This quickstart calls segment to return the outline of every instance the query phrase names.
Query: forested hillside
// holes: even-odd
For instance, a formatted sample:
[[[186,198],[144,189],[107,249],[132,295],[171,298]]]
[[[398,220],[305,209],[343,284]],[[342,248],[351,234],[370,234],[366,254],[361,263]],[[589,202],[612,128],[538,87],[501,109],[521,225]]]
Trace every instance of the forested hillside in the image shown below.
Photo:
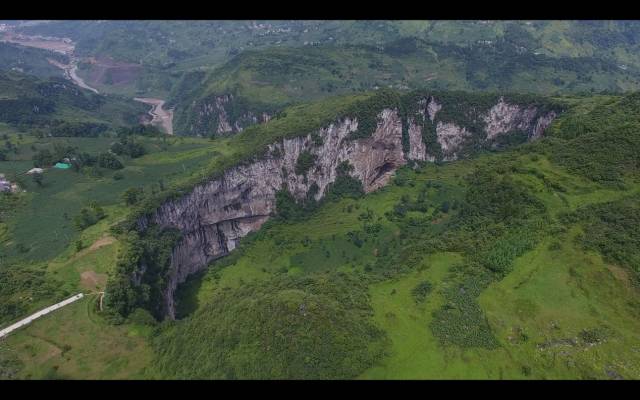
[[[54,53],[0,42],[0,329],[80,292],[84,297],[0,338],[0,379],[640,379],[640,57],[640,23],[621,21],[131,21],[9,21],[5,32],[57,37],[32,39],[77,46],[57,60],[85,80],[67,79],[46,60]],[[159,130],[160,109],[174,130]]]
[[[493,44],[471,44],[467,48],[408,38],[387,43],[379,48],[368,46],[326,46],[303,48],[276,48],[260,51],[247,51],[235,57],[223,66],[208,73],[197,71],[185,74],[170,95],[170,104],[176,107],[176,129],[183,134],[207,136],[236,133],[248,125],[263,122],[289,104],[328,96],[383,88],[408,89],[423,88],[485,92],[503,91],[546,94],[592,92],[618,92],[637,89],[640,76],[635,69],[622,70],[615,63],[591,57],[553,57],[521,51],[516,44],[501,40]]]
[[[638,270],[636,243],[640,234],[633,216],[638,204],[638,110],[637,95],[610,102],[596,100],[586,115],[589,133],[570,124],[576,114],[568,113],[557,122],[554,137],[502,154],[486,155],[475,160],[399,171],[391,186],[362,199],[344,199],[326,203],[317,211],[303,212],[294,218],[284,216],[246,241],[232,257],[213,264],[204,275],[191,281],[182,291],[179,305],[186,318],[162,333],[156,341],[159,373],[174,377],[231,377],[332,378],[342,364],[352,367],[341,372],[343,377],[414,378],[474,377],[495,378],[637,378],[640,361],[625,349],[635,341]],[[350,292],[364,300],[365,320],[378,328],[365,334],[322,315],[329,299],[318,305],[314,297],[318,280],[329,288],[334,279],[369,283],[366,295],[352,288]],[[336,319],[355,308],[341,300],[345,288],[330,295],[343,309],[330,311]],[[607,142],[628,152],[629,157],[603,149]],[[348,351],[342,350],[343,343],[331,339],[334,334],[349,340]],[[271,323],[261,323],[253,315],[263,315],[267,308]],[[283,341],[297,345],[285,352],[277,350]],[[334,369],[323,368],[326,359],[334,360]],[[310,350],[302,343],[319,343]],[[592,160],[584,169],[580,160]],[[316,322],[322,326],[308,330]]]
[[[168,106],[175,107],[177,134],[206,136],[236,133],[250,125],[265,122],[286,105],[334,95],[378,88],[413,89],[427,88],[451,90],[532,92],[544,94],[590,92],[622,92],[638,89],[640,62],[637,52],[639,34],[637,24],[626,21],[281,21],[63,21],[57,21],[18,28],[18,32],[72,38],[76,43],[76,55],[81,58],[79,75],[106,92],[167,97]]]
[[[110,128],[121,126],[138,124],[140,117],[146,110],[145,106],[131,100],[112,96],[106,97],[79,88],[69,81],[61,77],[53,77],[46,79],[40,79],[28,74],[12,71],[0,74],[0,122],[8,124],[17,129],[38,135],[65,136],[97,136],[96,130],[103,132]]]
[[[46,60],[49,58],[64,63],[66,58],[61,55],[45,51],[12,44],[0,43],[0,61],[1,59],[0,68],[3,71],[17,71],[43,78],[54,77],[62,77],[62,71]]]

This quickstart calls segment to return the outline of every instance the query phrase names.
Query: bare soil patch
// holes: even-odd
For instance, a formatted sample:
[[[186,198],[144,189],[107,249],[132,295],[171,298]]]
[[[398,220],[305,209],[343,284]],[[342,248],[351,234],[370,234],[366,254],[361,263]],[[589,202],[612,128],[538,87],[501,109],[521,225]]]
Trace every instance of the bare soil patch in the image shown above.
[[[120,85],[127,85],[133,83],[141,72],[143,67],[139,64],[120,62],[115,61],[109,58],[90,58],[87,63],[90,64],[90,68],[87,74],[87,82],[95,84]]]
[[[107,280],[107,275],[98,273],[92,270],[88,270],[90,271],[85,271],[81,273],[81,287],[90,290],[95,291],[99,289],[103,289],[105,287]]]
[[[92,251],[96,250],[101,247],[114,243],[116,240],[114,237],[110,236],[106,236],[104,237],[99,239],[94,242],[87,250]]]
[[[73,261],[80,257],[81,257],[100,248],[112,244],[117,240],[111,236],[106,236],[97,240],[89,247],[82,250],[74,255],[69,261]]]

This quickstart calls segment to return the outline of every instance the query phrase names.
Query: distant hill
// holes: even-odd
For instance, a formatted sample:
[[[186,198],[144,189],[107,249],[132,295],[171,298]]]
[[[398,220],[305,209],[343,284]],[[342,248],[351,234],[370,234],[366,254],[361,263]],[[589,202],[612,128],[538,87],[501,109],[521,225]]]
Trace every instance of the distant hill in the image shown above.
[[[433,88],[450,90],[535,92],[545,94],[587,92],[622,92],[637,89],[640,81],[640,24],[632,21],[257,21],[53,21],[17,28],[20,33],[68,37],[76,42],[76,54],[85,59],[110,60],[96,63],[80,62],[79,74],[102,91],[130,96],[168,97],[168,104],[176,107],[177,134],[199,135],[226,134],[236,132],[251,124],[265,121],[285,105],[335,94],[386,87],[401,89]]]
[[[421,88],[452,90],[537,93],[548,94],[587,92],[620,92],[640,89],[640,71],[633,66],[623,70],[613,62],[589,56],[573,57],[555,57],[523,51],[514,43],[501,39],[495,42],[475,44],[464,47],[430,42],[420,39],[407,38],[395,40],[379,47],[366,45],[342,46],[330,45],[299,48],[272,48],[241,53],[222,66],[209,72],[197,71],[186,73],[174,87],[169,100],[176,110],[175,127],[180,134],[207,136],[234,133],[251,124],[266,121],[287,104],[320,98],[331,95],[386,88],[405,90]]]
[[[16,71],[41,77],[61,77],[63,73],[61,69],[48,62],[47,58],[63,62],[67,61],[65,56],[48,51],[22,46],[0,42],[0,71]]]
[[[137,124],[139,117],[147,111],[147,107],[135,101],[114,96],[101,95],[79,88],[71,82],[61,77],[42,79],[22,73],[13,71],[0,74],[0,122],[9,124],[17,128],[30,131],[39,130],[45,135],[55,134],[56,129],[70,129],[79,131],[69,136],[91,136],[89,126],[99,126],[103,128]],[[68,136],[61,132],[60,136]]]

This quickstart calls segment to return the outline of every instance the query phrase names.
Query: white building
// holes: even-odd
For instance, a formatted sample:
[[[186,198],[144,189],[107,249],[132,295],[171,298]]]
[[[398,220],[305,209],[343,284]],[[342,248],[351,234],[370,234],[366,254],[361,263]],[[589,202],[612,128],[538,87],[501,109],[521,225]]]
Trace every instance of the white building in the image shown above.
[[[41,174],[43,173],[43,169],[41,168],[33,168],[26,172],[26,174],[30,175],[35,174]]]

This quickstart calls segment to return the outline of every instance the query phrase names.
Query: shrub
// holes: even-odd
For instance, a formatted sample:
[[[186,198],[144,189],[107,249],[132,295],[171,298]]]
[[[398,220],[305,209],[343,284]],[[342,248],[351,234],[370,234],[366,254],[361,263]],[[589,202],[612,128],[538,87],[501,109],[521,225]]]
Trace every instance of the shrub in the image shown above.
[[[295,173],[299,175],[305,175],[308,171],[315,164],[316,157],[308,151],[303,151],[299,156],[296,163],[295,168]]]
[[[98,155],[97,160],[97,165],[102,168],[113,169],[115,170],[124,168],[123,163],[110,152],[103,152]]]
[[[80,212],[74,219],[74,224],[79,230],[83,230],[90,226],[94,225],[100,220],[106,217],[106,216],[102,208],[95,202],[91,202],[88,206],[83,207]]]
[[[292,277],[281,275],[264,282],[257,282],[220,292],[192,317],[181,324],[165,331],[153,342],[159,356],[154,364],[161,376],[168,378],[245,379],[340,379],[356,377],[381,357],[385,342],[383,333],[371,323],[366,284],[351,274],[322,274],[308,277]]]
[[[424,302],[427,296],[431,291],[432,289],[432,285],[429,281],[424,281],[420,283],[413,289],[412,290],[412,296],[413,296],[416,303],[420,303]]]
[[[143,197],[144,193],[142,188],[129,188],[123,193],[122,197],[126,205],[130,206],[133,205],[138,204],[138,203]]]

